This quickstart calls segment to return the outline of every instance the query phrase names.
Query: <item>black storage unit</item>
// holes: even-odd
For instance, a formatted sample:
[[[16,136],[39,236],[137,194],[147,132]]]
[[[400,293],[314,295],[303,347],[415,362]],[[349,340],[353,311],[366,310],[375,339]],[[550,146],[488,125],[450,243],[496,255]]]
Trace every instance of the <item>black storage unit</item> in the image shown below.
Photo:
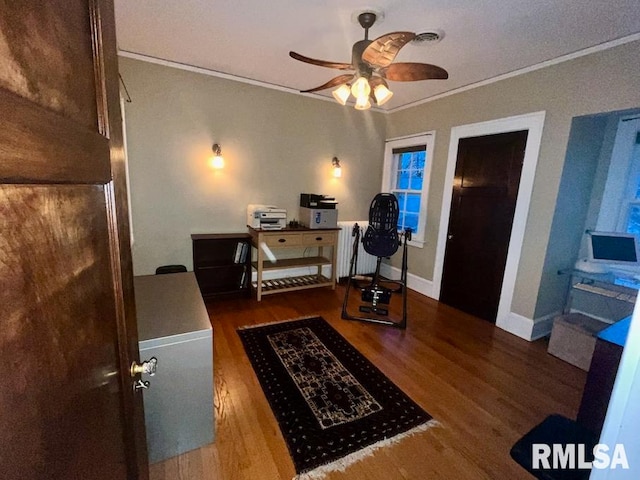
[[[204,299],[208,299],[223,295],[238,294],[250,296],[251,292],[251,236],[247,233],[232,233],[228,234],[195,234],[191,235],[192,240],[194,272],[201,292]]]

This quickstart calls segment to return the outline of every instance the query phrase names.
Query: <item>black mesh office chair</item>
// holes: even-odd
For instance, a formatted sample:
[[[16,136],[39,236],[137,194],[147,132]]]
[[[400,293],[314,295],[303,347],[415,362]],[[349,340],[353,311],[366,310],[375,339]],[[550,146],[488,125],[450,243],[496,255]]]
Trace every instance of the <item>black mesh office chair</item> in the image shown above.
[[[161,274],[165,274],[178,273],[187,272],[186,266],[182,265],[166,265],[158,267],[157,268],[155,273],[156,275]]]
[[[360,239],[360,227],[355,223],[352,234],[354,238],[352,256],[350,263],[349,276],[342,311],[342,319],[364,321],[397,327],[402,329],[406,328],[407,317],[406,313],[407,241],[411,239],[411,229],[406,229],[402,234],[398,233],[397,227],[399,212],[398,202],[394,194],[380,193],[375,196],[370,206],[369,213],[369,225],[362,239],[363,248],[368,253],[377,257],[376,268],[375,272],[366,284],[362,283],[363,277],[356,277],[358,250]],[[385,279],[380,276],[380,268],[382,259],[394,255],[402,243],[403,247],[402,267],[400,280],[393,280]],[[390,317],[388,307],[393,293],[402,293],[401,317],[396,321]],[[373,315],[353,315],[349,313],[349,295],[352,288],[356,288],[360,290],[362,304],[358,308],[359,313]],[[388,285],[394,285],[392,289]]]

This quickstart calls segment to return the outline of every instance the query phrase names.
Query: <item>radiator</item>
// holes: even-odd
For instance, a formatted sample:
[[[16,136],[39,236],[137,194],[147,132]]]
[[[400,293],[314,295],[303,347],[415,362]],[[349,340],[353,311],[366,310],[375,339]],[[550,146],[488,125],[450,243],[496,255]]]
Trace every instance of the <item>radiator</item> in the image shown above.
[[[348,278],[354,238],[352,234],[354,224],[357,223],[361,229],[361,240],[368,225],[368,221],[357,221],[342,221],[338,222],[338,228],[340,228],[338,241],[337,262],[337,278]],[[357,270],[354,274],[369,274],[375,272],[377,257],[376,257],[365,252],[360,240],[358,252],[358,257]]]

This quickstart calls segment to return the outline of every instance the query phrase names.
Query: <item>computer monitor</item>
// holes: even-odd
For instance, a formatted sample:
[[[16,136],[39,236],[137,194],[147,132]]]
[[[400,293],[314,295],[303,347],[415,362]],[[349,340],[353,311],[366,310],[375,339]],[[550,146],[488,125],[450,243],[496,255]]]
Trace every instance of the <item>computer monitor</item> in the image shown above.
[[[640,267],[640,243],[634,234],[617,232],[599,232],[591,231],[587,233],[589,238],[588,244],[589,256],[588,260],[593,263],[606,264],[610,265],[614,268],[621,267]]]

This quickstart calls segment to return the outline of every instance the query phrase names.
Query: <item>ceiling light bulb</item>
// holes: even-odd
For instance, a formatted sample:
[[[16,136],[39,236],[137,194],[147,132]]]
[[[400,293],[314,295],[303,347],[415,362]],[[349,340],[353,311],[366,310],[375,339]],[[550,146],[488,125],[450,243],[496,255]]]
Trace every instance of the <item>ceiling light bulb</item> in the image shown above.
[[[366,110],[370,108],[371,107],[371,103],[369,99],[369,96],[362,96],[357,98],[356,102],[355,107],[358,110]]]
[[[351,88],[351,94],[357,99],[364,97],[368,97],[370,93],[371,89],[369,83],[367,79],[363,77],[359,77],[354,83]]]
[[[336,89],[331,92],[337,102],[344,106],[349,97],[351,90],[348,84],[343,84]]]
[[[382,105],[388,101],[394,94],[383,84],[378,84],[374,89],[374,95],[376,99],[378,106]]]

